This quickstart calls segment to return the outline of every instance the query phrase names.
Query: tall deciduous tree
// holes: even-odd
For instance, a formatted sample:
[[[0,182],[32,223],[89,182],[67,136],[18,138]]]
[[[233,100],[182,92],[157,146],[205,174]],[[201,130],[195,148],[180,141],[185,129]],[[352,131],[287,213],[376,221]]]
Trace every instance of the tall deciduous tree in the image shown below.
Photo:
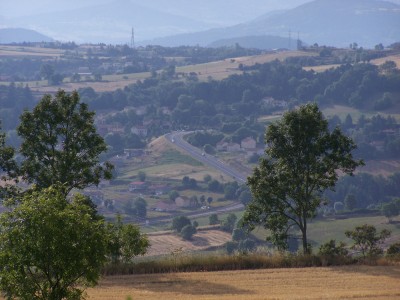
[[[107,249],[107,232],[103,220],[81,195],[74,196],[71,201],[67,201],[62,187],[53,186],[47,189],[33,190],[23,195],[23,199],[19,205],[10,207],[9,211],[3,213],[0,217],[0,288],[9,299],[50,299],[54,300],[69,299],[81,299],[82,291],[86,286],[94,285],[99,278],[100,270],[106,259]]]
[[[140,229],[138,226],[131,224],[124,224],[120,215],[117,215],[117,219],[115,223],[109,223],[108,226],[109,241],[108,249],[109,253],[112,263],[118,263],[122,261],[126,263],[131,262],[134,257],[140,255],[144,255],[146,252],[148,247],[150,246],[149,241],[146,235],[140,233]]]
[[[271,235],[267,238],[281,249],[286,249],[291,227],[301,230],[304,254],[309,251],[307,234],[308,220],[314,217],[317,208],[321,203],[321,194],[324,190],[333,188],[338,179],[338,171],[344,173],[351,174],[362,161],[355,160],[351,152],[357,147],[351,139],[343,135],[339,128],[329,131],[327,122],[316,104],[307,104],[294,111],[287,112],[280,121],[269,126],[266,131],[265,140],[268,147],[265,152],[266,157],[262,158],[259,165],[248,179],[248,184],[253,195],[253,199],[246,208],[244,221],[252,228],[260,224],[271,231]]]
[[[101,153],[106,151],[107,147],[102,137],[97,134],[94,124],[94,112],[89,111],[86,104],[81,103],[77,92],[68,94],[61,90],[53,98],[49,95],[45,95],[32,112],[26,111],[21,116],[21,122],[17,130],[23,141],[21,145],[20,152],[25,158],[21,166],[21,174],[24,179],[42,188],[48,187],[56,183],[62,183],[66,188],[67,193],[74,188],[82,189],[92,184],[98,184],[102,178],[111,179],[112,166],[108,163],[101,165],[98,158]]]

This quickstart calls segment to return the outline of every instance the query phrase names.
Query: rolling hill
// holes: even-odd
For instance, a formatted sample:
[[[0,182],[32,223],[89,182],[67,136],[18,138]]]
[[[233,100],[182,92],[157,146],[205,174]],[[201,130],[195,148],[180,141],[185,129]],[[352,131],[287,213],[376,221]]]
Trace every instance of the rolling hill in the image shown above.
[[[316,43],[344,47],[354,42],[364,47],[372,47],[380,42],[386,45],[396,42],[400,37],[400,5],[385,1],[371,0],[353,0],[349,1],[339,0],[317,0],[299,6],[293,9],[282,11],[275,14],[269,13],[250,22],[224,28],[220,28],[189,34],[176,35],[151,41],[151,43],[171,46],[184,44],[188,45],[193,44],[208,45],[217,40],[251,36],[263,36],[268,35],[288,37],[290,32],[292,37],[297,39],[298,33],[301,40],[311,44]]]
[[[11,43],[34,42],[51,42],[54,40],[53,39],[36,31],[22,28],[2,28],[4,29],[0,29],[0,44]]]

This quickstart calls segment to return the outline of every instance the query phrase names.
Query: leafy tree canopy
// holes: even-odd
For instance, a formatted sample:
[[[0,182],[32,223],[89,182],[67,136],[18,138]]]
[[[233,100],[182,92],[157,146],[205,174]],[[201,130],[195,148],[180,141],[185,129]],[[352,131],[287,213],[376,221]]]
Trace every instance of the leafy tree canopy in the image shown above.
[[[281,120],[269,126],[266,131],[265,141],[268,146],[265,157],[261,158],[259,166],[255,168],[253,175],[248,178],[248,184],[253,195],[253,199],[246,208],[244,221],[252,228],[260,224],[271,231],[271,235],[268,239],[281,249],[286,249],[290,229],[295,227],[301,231],[302,235],[304,252],[308,252],[307,221],[314,217],[317,208],[321,202],[321,194],[324,190],[333,188],[338,178],[338,170],[350,174],[363,162],[353,159],[352,151],[357,147],[351,139],[343,135],[339,128],[329,131],[327,122],[316,104],[307,104],[294,111],[287,112]]]
[[[28,299],[80,299],[84,288],[95,284],[99,277],[101,268],[105,262],[107,250],[107,235],[103,219],[99,217],[93,207],[86,204],[85,197],[81,195],[74,195],[69,203],[66,199],[63,188],[54,186],[41,190],[33,190],[23,195],[23,201],[0,216],[0,266],[0,289],[11,298]]]
[[[28,111],[24,112],[21,117],[21,122],[17,130],[22,140],[20,152],[25,158],[21,165],[20,172],[24,179],[31,183],[35,183],[40,188],[48,187],[56,183],[62,183],[66,188],[67,193],[74,188],[82,189],[92,184],[98,184],[102,178],[111,179],[112,165],[108,164],[101,165],[98,158],[101,153],[106,151],[107,147],[102,137],[96,133],[96,129],[94,125],[94,112],[89,111],[87,105],[80,102],[78,93],[67,94],[61,90],[53,98],[49,95],[45,95],[32,112]]]

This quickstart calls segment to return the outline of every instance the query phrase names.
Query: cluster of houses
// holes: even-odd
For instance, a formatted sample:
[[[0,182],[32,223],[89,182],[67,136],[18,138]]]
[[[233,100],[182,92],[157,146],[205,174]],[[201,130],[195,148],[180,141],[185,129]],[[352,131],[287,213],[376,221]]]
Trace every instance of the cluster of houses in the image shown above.
[[[217,143],[216,148],[217,151],[232,152],[244,152],[249,156],[256,154],[262,155],[264,152],[264,148],[262,147],[257,147],[257,143],[255,139],[251,137],[245,137],[240,143],[236,143],[223,141]]]

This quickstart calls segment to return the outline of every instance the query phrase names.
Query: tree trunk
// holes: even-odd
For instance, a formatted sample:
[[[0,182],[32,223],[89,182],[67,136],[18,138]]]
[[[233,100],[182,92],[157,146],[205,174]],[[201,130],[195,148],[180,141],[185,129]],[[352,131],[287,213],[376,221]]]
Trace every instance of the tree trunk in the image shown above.
[[[307,238],[307,221],[305,217],[304,219],[304,225],[302,229],[301,227],[302,234],[303,250],[303,254],[309,254],[309,250]]]

